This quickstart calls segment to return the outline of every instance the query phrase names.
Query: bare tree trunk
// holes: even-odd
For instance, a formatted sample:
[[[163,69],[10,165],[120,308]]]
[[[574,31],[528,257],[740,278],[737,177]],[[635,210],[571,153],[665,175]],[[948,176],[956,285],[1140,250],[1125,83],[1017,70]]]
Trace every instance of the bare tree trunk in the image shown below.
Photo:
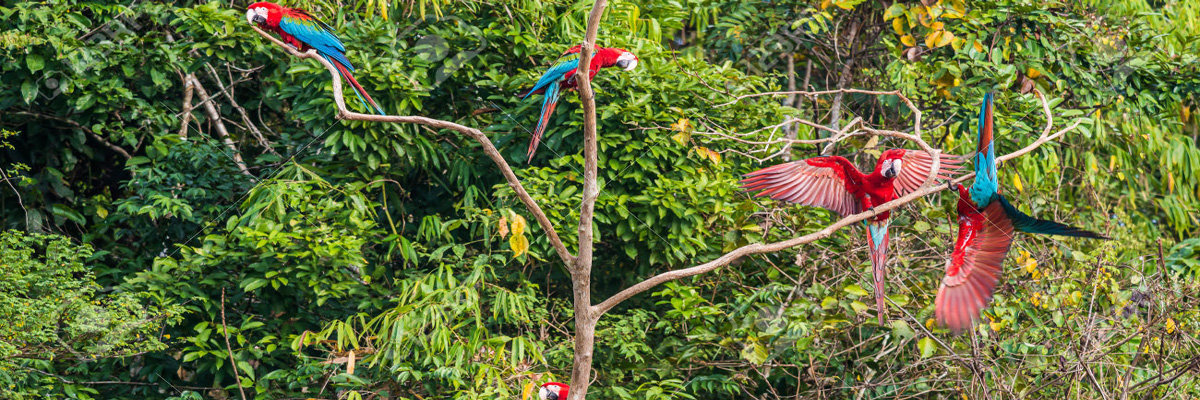
[[[573,365],[568,400],[585,400],[589,386],[593,355],[595,328],[597,316],[591,301],[590,284],[594,245],[593,228],[595,202],[600,191],[597,184],[598,170],[598,155],[596,109],[589,71],[600,21],[606,6],[606,0],[596,0],[590,13],[576,77],[584,115],[584,177],[578,238],[579,249],[571,272],[573,284],[575,318],[576,322]]]

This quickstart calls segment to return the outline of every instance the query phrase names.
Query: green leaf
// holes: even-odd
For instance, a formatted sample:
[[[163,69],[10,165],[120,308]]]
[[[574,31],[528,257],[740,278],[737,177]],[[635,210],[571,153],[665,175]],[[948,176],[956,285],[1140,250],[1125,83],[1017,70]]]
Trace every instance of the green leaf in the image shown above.
[[[922,358],[927,358],[933,355],[936,351],[936,343],[931,337],[925,337],[920,339],[917,344]]]
[[[852,284],[847,286],[842,290],[854,297],[860,297],[867,296],[870,294],[860,286],[855,284]]]
[[[911,327],[906,321],[902,320],[895,320],[891,322],[892,328],[892,332],[893,336],[904,339],[915,337],[915,333]]]
[[[31,104],[34,99],[38,93],[38,89],[36,84],[32,80],[26,79],[22,84],[20,89],[22,98],[27,104]]]
[[[39,54],[30,54],[26,56],[26,63],[29,69],[32,73],[36,73],[44,69],[45,63],[43,57]]]

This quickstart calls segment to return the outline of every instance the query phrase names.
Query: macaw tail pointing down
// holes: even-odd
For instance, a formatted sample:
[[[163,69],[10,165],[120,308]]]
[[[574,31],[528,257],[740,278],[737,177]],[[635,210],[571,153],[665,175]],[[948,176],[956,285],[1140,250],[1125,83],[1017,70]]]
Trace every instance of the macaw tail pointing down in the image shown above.
[[[885,284],[887,276],[887,253],[889,237],[888,230],[890,220],[865,222],[868,229],[868,243],[873,273],[874,285],[874,293],[878,319],[881,326],[886,323],[886,313]]]
[[[335,66],[343,78],[350,83],[356,95],[365,108],[372,110],[380,115],[388,115],[377,104],[356,80],[351,73],[353,69],[348,64],[344,65],[341,63],[332,59],[328,56],[324,56],[329,62]]]
[[[261,28],[278,34],[284,42],[302,52],[313,49],[337,69],[342,78],[349,82],[355,93],[366,109],[374,111],[381,115],[387,115],[369,95],[353,76],[354,68],[346,56],[346,48],[339,38],[335,35],[332,27],[316,18],[306,11],[298,8],[289,8],[268,2],[257,2],[248,6],[246,13],[247,21]]]
[[[538,124],[534,131],[527,151],[528,157],[527,162],[531,162],[534,154],[547,127],[550,118],[553,114],[556,107],[560,92],[560,84],[556,81],[550,83],[544,87],[544,95],[542,107],[542,111],[540,115]]]

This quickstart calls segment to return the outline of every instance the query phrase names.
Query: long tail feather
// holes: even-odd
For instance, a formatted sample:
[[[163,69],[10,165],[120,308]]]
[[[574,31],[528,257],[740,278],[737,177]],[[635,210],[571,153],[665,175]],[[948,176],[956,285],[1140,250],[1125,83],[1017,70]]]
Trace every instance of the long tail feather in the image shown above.
[[[361,85],[356,80],[346,66],[326,56],[326,59],[330,61],[339,71],[343,78],[345,78],[351,85],[356,95],[362,103],[364,107],[370,110],[372,109],[380,115],[386,115],[386,114],[369,95]]]
[[[531,162],[533,156],[539,144],[541,138],[556,107],[559,96],[559,82],[554,82],[545,87],[542,111],[540,115],[539,122],[533,133],[527,152],[528,158],[527,162]]]
[[[875,222],[867,222],[869,241],[869,249],[873,271],[873,276],[875,288],[874,294],[877,307],[877,315],[879,323],[882,327],[886,322],[886,314],[885,285],[887,274],[887,250],[889,238],[888,231],[889,220],[881,223]]]
[[[1109,238],[1095,232],[1083,229],[1048,220],[1039,219],[1023,213],[1010,204],[1003,196],[997,196],[1003,208],[1006,215],[1010,218],[1015,229],[1022,232],[1038,234],[1058,235],[1084,238],[1103,239],[1107,240]]]
[[[977,149],[975,154],[974,167],[976,173],[974,181],[970,189],[971,197],[977,207],[981,208],[989,204],[991,199],[998,191],[999,184],[995,156],[994,132],[993,97],[992,93],[987,93],[981,106],[979,118]]]

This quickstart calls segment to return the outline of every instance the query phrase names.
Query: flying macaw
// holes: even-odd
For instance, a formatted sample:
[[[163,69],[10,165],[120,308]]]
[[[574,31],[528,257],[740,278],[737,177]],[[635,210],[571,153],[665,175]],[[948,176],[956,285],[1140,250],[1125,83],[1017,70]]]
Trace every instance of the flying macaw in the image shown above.
[[[581,45],[577,45],[564,52],[542,76],[533,87],[519,94],[523,101],[536,92],[544,95],[539,122],[533,133],[528,149],[528,161],[531,161],[543,134],[554,111],[559,97],[562,91],[576,88],[575,74],[579,65]],[[602,67],[616,66],[626,71],[635,69],[639,60],[634,54],[623,49],[615,48],[596,47],[589,66],[589,79],[593,78]]]
[[[756,197],[769,196],[775,200],[826,208],[844,217],[865,211],[917,190],[921,185],[932,167],[933,157],[924,151],[899,149],[891,149],[882,153],[873,172],[869,174],[861,173],[848,159],[838,156],[826,156],[794,161],[769,167],[744,175],[741,185],[744,190],[751,191],[762,190]],[[884,325],[886,310],[884,284],[886,277],[887,248],[889,239],[888,231],[890,212],[883,212],[863,221],[867,228],[869,250],[872,263],[879,323]],[[940,158],[940,167],[934,179],[948,180],[959,169],[962,158],[942,154]]]
[[[566,384],[555,382],[546,382],[539,389],[538,396],[538,400],[565,400],[568,395],[569,388]]]
[[[277,4],[268,2],[258,2],[250,5],[246,12],[247,21],[252,24],[257,24],[260,28],[279,34],[283,41],[295,47],[301,52],[313,49],[337,68],[340,73],[351,85],[359,99],[368,110],[372,109],[380,115],[387,115],[352,76],[354,69],[345,54],[346,50],[342,42],[333,32],[333,28],[301,9],[283,7]]]
[[[957,201],[959,232],[951,258],[947,261],[945,274],[935,300],[935,314],[938,322],[957,334],[971,327],[979,318],[980,311],[990,303],[996,286],[1002,275],[1002,263],[1014,239],[1013,231],[1089,238],[1108,239],[1097,233],[1047,220],[1041,220],[1022,213],[1010,204],[999,192],[993,137],[993,95],[987,93],[980,111],[977,149],[974,159],[975,179],[969,191],[962,184],[957,185],[959,197]]]

